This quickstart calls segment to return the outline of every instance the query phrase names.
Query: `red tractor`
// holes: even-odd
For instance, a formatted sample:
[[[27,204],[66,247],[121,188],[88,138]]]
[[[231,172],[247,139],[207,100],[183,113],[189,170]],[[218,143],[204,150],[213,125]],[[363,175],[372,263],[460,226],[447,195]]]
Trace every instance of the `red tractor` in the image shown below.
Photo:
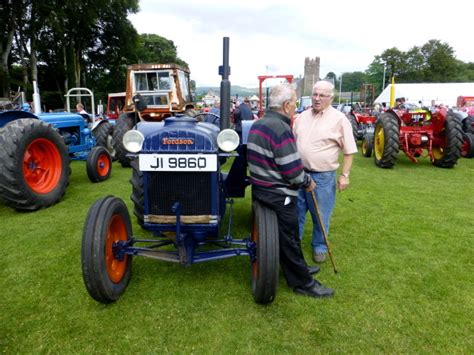
[[[426,154],[435,166],[445,168],[452,168],[460,157],[463,141],[461,120],[455,113],[443,107],[432,110],[422,109],[405,103],[400,109],[390,109],[382,113],[375,126],[374,143],[374,156],[375,164],[382,168],[391,168],[395,165],[399,149],[403,151],[411,161],[417,162],[417,158]]]
[[[370,110],[356,109],[352,109],[346,116],[350,122],[352,126],[353,133],[355,141],[362,140],[361,153],[362,151],[363,156],[368,157],[372,156],[374,133],[375,125],[378,116]]]

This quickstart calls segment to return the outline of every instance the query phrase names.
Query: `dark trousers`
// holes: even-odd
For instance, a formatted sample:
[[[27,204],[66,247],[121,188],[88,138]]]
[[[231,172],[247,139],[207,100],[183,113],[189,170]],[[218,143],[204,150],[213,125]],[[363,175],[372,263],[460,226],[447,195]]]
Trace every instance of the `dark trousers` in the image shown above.
[[[285,205],[286,196],[272,192],[273,191],[258,188],[252,190],[252,196],[262,204],[276,212],[278,222],[280,257],[280,263],[282,270],[287,282],[288,286],[292,288],[299,286],[303,286],[313,282],[313,277],[308,273],[308,268],[303,256],[298,231],[298,218],[296,204],[297,197],[289,196],[290,202]]]

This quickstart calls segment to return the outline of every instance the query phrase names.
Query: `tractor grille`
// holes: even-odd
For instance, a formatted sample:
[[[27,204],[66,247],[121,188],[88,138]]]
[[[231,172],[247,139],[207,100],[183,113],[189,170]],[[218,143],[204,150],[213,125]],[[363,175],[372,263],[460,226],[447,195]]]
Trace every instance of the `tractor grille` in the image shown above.
[[[211,215],[211,174],[207,172],[152,172],[147,174],[148,182],[147,181],[148,191],[148,214],[153,215],[176,215],[172,210],[172,205],[176,202],[180,202],[182,215]]]

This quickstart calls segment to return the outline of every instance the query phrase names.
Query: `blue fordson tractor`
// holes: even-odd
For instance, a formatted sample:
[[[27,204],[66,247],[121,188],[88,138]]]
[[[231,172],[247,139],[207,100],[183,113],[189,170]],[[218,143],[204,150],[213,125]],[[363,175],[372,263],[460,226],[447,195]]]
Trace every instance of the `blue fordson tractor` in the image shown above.
[[[140,227],[152,233],[153,237],[142,239],[133,235],[130,215],[123,200],[113,196],[107,196],[99,199],[91,206],[84,225],[81,256],[83,277],[86,288],[91,297],[102,303],[110,303],[118,300],[125,290],[131,277],[132,259],[141,256],[185,265],[239,256],[248,256],[250,260],[252,280],[252,290],[255,301],[259,303],[268,303],[274,300],[278,280],[279,258],[278,234],[276,215],[259,204],[254,204],[252,209],[253,223],[248,235],[237,238],[231,235],[233,198],[244,197],[248,185],[246,153],[246,142],[252,121],[243,122],[242,141],[234,130],[228,129],[230,112],[230,90],[228,58],[228,38],[224,38],[224,65],[219,68],[223,79],[221,85],[221,128],[185,115],[168,118],[160,122],[141,122],[124,134],[123,143],[131,158],[132,174],[131,180],[132,190],[133,212]],[[234,160],[227,174],[220,169],[227,159]],[[139,97],[135,97],[137,109],[143,109]]]
[[[111,156],[104,146],[111,127],[109,122],[105,121],[87,123],[84,117],[76,113],[67,112],[49,113],[41,113],[41,104],[37,87],[34,81],[34,101],[35,112],[30,112],[28,104],[22,98],[14,108],[0,112],[0,199],[4,200],[6,204],[18,210],[32,211],[51,206],[59,201],[65,193],[71,171],[69,166],[70,160],[87,160],[86,166],[89,179],[93,182],[100,182],[105,180],[110,176],[111,168]],[[66,94],[69,103],[69,96],[74,95],[73,88]]]

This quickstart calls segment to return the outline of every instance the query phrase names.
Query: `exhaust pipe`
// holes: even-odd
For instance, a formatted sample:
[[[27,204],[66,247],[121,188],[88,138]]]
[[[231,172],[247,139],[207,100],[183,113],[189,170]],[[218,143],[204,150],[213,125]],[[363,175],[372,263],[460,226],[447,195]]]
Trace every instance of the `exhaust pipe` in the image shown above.
[[[219,73],[222,77],[220,89],[221,104],[220,111],[220,126],[221,130],[225,129],[230,127],[230,82],[228,79],[230,74],[229,57],[229,37],[223,37],[223,65],[219,67]]]

